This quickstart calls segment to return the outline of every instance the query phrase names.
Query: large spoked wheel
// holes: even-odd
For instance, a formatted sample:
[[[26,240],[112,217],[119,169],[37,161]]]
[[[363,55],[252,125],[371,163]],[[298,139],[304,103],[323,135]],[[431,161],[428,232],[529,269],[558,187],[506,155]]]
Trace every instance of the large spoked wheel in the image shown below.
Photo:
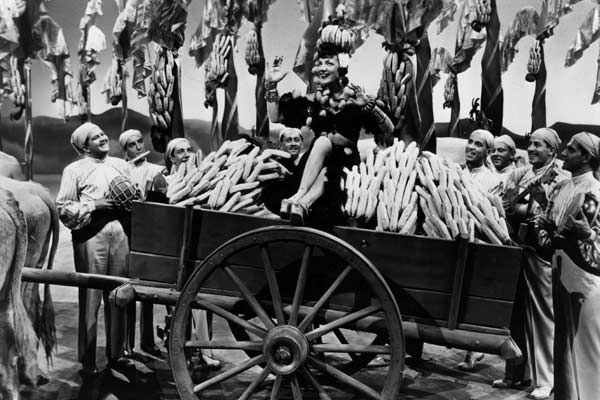
[[[232,239],[210,254],[189,278],[181,294],[172,319],[169,352],[173,374],[181,399],[193,400],[217,387],[237,378],[237,388],[222,390],[220,398],[245,400],[256,396],[273,399],[290,396],[295,400],[306,398],[352,398],[386,400],[394,400],[400,389],[404,364],[404,341],[400,314],[395,299],[380,273],[363,255],[345,242],[332,235],[314,229],[281,226],[258,229]],[[210,340],[189,340],[190,312],[194,307],[208,310],[239,330],[245,331],[247,340],[237,340],[235,336],[214,338]],[[198,349],[215,349],[241,353],[244,358],[200,382],[194,382],[188,369],[190,353]],[[349,372],[338,363],[340,357],[348,360],[341,365],[364,365],[379,353],[390,360],[385,370],[372,374],[369,370]],[[252,313],[253,318],[243,318],[226,304],[241,304]],[[207,293],[227,294],[240,299],[233,302],[219,300]],[[245,387],[239,390],[239,381],[245,382]]]

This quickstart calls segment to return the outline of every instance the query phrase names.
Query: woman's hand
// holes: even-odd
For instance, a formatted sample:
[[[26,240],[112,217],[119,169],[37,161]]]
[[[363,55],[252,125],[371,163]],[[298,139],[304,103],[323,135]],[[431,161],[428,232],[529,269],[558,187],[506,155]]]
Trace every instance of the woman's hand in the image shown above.
[[[281,66],[283,59],[284,58],[280,56],[276,56],[271,66],[267,63],[266,81],[269,83],[276,84],[285,78],[289,71],[282,71]]]
[[[354,92],[354,96],[348,98],[347,102],[354,104],[360,107],[364,107],[372,103],[373,107],[375,106],[375,102],[368,96],[366,94],[362,88],[354,84],[348,83],[347,87]]]

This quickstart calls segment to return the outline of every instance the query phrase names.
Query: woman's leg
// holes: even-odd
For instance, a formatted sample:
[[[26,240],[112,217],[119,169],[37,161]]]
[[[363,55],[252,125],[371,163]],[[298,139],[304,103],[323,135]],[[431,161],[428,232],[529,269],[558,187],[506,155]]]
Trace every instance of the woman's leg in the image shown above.
[[[327,137],[323,136],[317,138],[314,144],[307,161],[298,190],[289,200],[293,202],[297,201],[304,197],[314,184],[322,170],[326,158],[331,154],[332,148],[332,143]]]
[[[325,184],[327,181],[326,173],[328,168],[323,167],[320,172],[313,184],[308,190],[305,195],[298,199],[298,202],[307,208],[310,208],[314,202],[322,196],[324,192]]]

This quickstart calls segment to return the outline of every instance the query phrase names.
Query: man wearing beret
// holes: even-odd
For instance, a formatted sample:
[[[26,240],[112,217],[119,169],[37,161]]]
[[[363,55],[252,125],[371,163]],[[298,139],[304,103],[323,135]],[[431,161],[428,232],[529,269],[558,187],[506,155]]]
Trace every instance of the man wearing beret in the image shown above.
[[[78,160],[65,167],[56,201],[61,221],[67,228],[71,229],[74,255],[75,268],[77,272],[121,276],[127,276],[128,240],[121,224],[117,219],[119,214],[114,201],[109,198],[109,184],[117,176],[130,176],[129,166],[124,160],[109,156],[109,139],[99,126],[88,122],[81,125],[71,134],[71,144],[80,156]],[[123,357],[125,317],[121,311],[110,308],[108,304],[108,292],[92,289],[79,288],[79,311],[78,356],[82,366],[82,376],[89,376],[98,373],[96,361],[97,319],[100,303],[104,298],[107,343],[106,350],[110,368],[123,368],[132,366],[131,360]]]
[[[572,173],[572,178],[558,183],[548,197],[548,206],[544,215],[538,219],[541,242],[554,251],[552,262],[554,277],[553,289],[555,326],[554,335],[554,399],[569,400],[591,400],[600,398],[600,223],[598,219],[600,196],[600,183],[594,175],[600,164],[600,138],[590,133],[582,132],[573,136],[563,153],[564,168]]]
[[[517,289],[511,333],[517,342],[521,338],[524,343],[518,343],[523,351],[523,362],[517,364],[509,360],[506,365],[505,378],[494,382],[495,387],[508,387],[531,380],[535,388],[530,397],[536,399],[544,399],[549,397],[554,384],[553,340],[554,334],[554,317],[552,301],[552,278],[551,253],[539,246],[539,229],[532,229],[521,229],[521,235],[514,237],[524,249],[525,261],[522,278],[522,285]],[[561,169],[556,162],[556,157],[562,143],[557,132],[549,128],[540,128],[532,133],[527,150],[530,166],[517,168],[511,172],[507,179],[504,197],[508,217],[514,232],[519,232],[521,226],[525,227],[528,220],[543,213],[547,195],[554,187],[556,183],[569,178],[569,173]]]
[[[131,129],[122,133],[119,138],[119,144],[125,154],[125,159],[130,162],[131,174],[131,179],[134,185],[140,190],[144,199],[146,195],[147,182],[153,182],[155,178],[163,172],[164,167],[159,165],[148,162],[145,157],[137,159],[140,155],[146,152],[143,136],[139,130]],[[156,356],[160,355],[160,350],[155,344],[154,338],[153,309],[153,305],[150,303],[143,302],[141,306],[141,316],[140,320],[141,340],[140,346],[143,351]],[[130,333],[129,346],[133,349],[135,338],[135,319],[133,315],[133,319]],[[132,160],[137,160],[132,163]]]

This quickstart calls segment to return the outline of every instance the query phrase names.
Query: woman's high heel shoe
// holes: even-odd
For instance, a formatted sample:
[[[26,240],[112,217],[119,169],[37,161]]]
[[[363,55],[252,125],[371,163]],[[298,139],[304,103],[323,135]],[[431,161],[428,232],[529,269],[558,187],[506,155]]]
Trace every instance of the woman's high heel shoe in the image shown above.
[[[281,202],[280,210],[279,214],[282,219],[289,219],[290,217],[292,203],[287,199],[283,199]]]
[[[303,204],[298,202],[291,205],[290,220],[290,224],[297,226],[304,226],[306,217],[308,216],[308,207]]]

